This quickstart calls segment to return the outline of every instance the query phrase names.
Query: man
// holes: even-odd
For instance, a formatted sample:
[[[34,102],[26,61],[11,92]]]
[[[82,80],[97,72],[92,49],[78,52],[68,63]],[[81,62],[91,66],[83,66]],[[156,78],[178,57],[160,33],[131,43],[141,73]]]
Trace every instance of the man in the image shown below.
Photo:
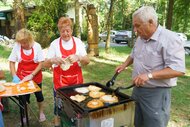
[[[160,26],[157,22],[158,17],[155,11],[152,7],[144,6],[139,9],[133,14],[133,22],[134,30],[138,35],[137,39],[131,54],[130,55],[123,64],[117,67],[115,70],[121,72],[130,65],[133,64],[133,71],[132,75],[133,83],[136,85],[133,90],[132,97],[136,100],[135,119],[135,127],[166,127],[169,121],[170,105],[171,100],[170,95],[171,87],[176,86],[177,77],[184,75],[185,71],[185,58],[183,45],[181,41],[175,33],[164,28]]]
[[[80,39],[72,36],[72,22],[70,18],[65,17],[61,17],[58,22],[58,27],[60,35],[60,37],[56,39],[52,42],[50,46],[47,54],[47,58],[44,63],[44,67],[48,67],[48,68],[53,66],[53,74],[54,92],[55,108],[54,106],[55,122],[55,126],[59,126],[59,118],[57,108],[58,99],[56,97],[56,90],[62,87],[64,87],[76,84],[81,84],[83,83],[83,79],[81,65],[85,65],[89,64],[90,61],[87,55],[84,45]]]

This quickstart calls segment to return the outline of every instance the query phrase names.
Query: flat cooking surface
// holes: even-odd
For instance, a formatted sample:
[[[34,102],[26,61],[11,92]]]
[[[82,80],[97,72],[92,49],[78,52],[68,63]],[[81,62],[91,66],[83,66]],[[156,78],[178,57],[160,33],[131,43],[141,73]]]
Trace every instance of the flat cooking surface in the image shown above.
[[[112,104],[104,103],[104,106],[102,107],[92,109],[87,107],[88,106],[86,106],[89,101],[94,99],[87,95],[90,93],[84,93],[86,94],[79,93],[75,91],[75,88],[85,87],[89,87],[87,86],[92,85],[102,88],[102,90],[101,91],[106,93],[107,94],[112,94],[114,90],[103,85],[99,83],[95,82],[90,82],[92,83],[88,83],[77,85],[76,85],[65,87],[58,89],[58,93],[59,92],[61,96],[62,94],[64,98],[66,98],[78,108],[80,108],[82,111],[87,113],[90,112],[94,111],[108,107],[109,107],[120,104],[129,102],[130,101],[134,101],[130,98],[131,97],[127,95],[119,92],[115,94],[118,98],[118,102]],[[74,95],[78,94],[86,96],[86,99],[83,101],[79,103],[79,102],[71,100],[70,97],[71,96],[76,96]]]

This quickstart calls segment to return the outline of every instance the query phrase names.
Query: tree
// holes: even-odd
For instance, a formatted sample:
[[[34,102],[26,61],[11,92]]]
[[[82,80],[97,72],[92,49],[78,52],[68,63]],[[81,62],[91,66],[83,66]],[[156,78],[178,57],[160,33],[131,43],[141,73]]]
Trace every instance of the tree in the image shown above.
[[[24,3],[23,5],[22,0],[14,0],[13,5],[14,14],[15,20],[15,32],[16,32],[22,28],[26,27],[25,26],[25,18],[24,7]]]
[[[57,24],[58,20],[61,16],[65,16],[67,9],[67,0],[42,0],[43,3],[36,8],[36,10],[29,19],[27,23],[27,27],[33,31],[34,31],[36,36],[36,40],[43,46],[41,47],[47,47],[51,41],[59,36],[58,30],[57,28]]]
[[[167,20],[166,27],[167,29],[171,29],[172,27],[172,20],[173,12],[174,0],[169,0],[168,11],[167,16]]]
[[[108,33],[106,38],[106,42],[105,49],[107,53],[109,52],[110,42],[110,32],[113,19],[114,7],[115,0],[111,0],[109,12],[107,22],[107,33]]]
[[[173,30],[175,30],[176,31],[185,33],[189,38],[190,36],[190,17],[189,19],[190,13],[190,4],[189,0],[176,0],[174,4],[173,17],[172,31]]]
[[[75,30],[74,28],[75,32],[75,36],[78,36],[76,37],[81,38],[81,34],[79,33],[81,33],[80,29],[81,31],[79,19],[81,15],[80,14],[80,5],[79,0],[75,0]]]

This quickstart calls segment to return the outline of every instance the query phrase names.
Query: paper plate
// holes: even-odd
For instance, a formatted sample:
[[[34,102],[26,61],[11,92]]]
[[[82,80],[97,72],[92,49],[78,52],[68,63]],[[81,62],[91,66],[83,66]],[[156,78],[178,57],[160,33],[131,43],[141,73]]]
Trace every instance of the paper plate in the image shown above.
[[[2,92],[6,90],[4,86],[2,85],[0,85],[0,92]]]

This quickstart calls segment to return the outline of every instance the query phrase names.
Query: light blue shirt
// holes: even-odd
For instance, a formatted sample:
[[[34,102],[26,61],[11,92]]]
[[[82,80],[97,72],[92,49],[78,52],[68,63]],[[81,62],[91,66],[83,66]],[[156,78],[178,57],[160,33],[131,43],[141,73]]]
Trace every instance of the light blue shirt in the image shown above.
[[[185,73],[185,55],[183,45],[183,43],[179,38],[176,33],[175,33],[164,28],[159,25],[157,29],[150,39],[149,40],[145,40],[139,37],[137,39],[132,52],[130,56],[133,58],[133,72],[132,76],[133,78],[140,74],[148,73],[163,69],[168,67],[176,71],[183,72]],[[154,79],[147,81],[147,83],[142,86],[147,87],[168,87],[175,86],[177,81],[177,78],[169,78],[171,79],[154,80]]]

